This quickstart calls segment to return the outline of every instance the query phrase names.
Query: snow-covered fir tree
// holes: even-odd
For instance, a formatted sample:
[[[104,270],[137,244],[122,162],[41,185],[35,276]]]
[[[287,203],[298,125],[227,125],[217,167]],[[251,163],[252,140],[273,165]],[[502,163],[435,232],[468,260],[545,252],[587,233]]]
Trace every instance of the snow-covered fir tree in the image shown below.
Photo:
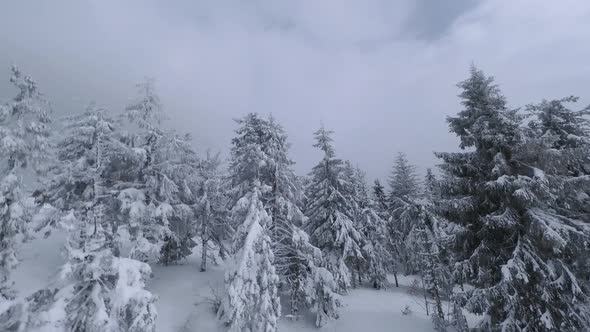
[[[325,318],[336,317],[339,304],[335,293],[336,288],[330,273],[322,267],[323,263],[321,252],[309,243],[309,239],[300,228],[304,223],[305,217],[299,208],[302,196],[300,184],[292,169],[293,163],[288,156],[288,148],[287,137],[283,129],[272,117],[265,119],[256,114],[249,114],[238,121],[237,137],[232,140],[232,158],[230,166],[231,195],[234,202],[241,197],[250,197],[254,189],[260,191],[259,196],[264,210],[270,218],[268,223],[264,223],[263,227],[270,240],[270,246],[274,259],[272,263],[281,282],[281,289],[290,296],[290,317],[297,319],[301,308],[306,307],[316,312],[318,316],[318,324],[324,324]],[[239,229],[244,219],[233,217],[233,224]],[[252,187],[252,183],[258,183],[256,188]]]
[[[287,141],[287,136],[282,126],[271,116],[268,120],[268,139],[264,147],[271,163],[267,164],[271,167],[268,185],[272,188],[269,192],[266,205],[272,219],[271,238],[275,255],[275,264],[279,275],[284,283],[283,289],[289,292],[290,302],[290,317],[297,320],[301,307],[307,307],[316,313],[316,325],[321,326],[330,318],[338,318],[339,302],[335,293],[337,288],[329,271],[322,267],[323,263],[323,258],[320,251],[309,242],[309,238],[301,228],[305,222],[305,217],[299,206],[303,199],[302,187],[292,168],[294,163],[288,156],[289,145]]]
[[[389,202],[390,210],[395,210],[398,206],[403,206],[403,202],[416,197],[419,193],[419,184],[415,170],[415,167],[409,163],[405,154],[401,152],[396,156],[391,173],[388,180],[389,188]]]
[[[62,267],[59,278],[56,282],[57,287],[40,290],[29,297],[28,314],[25,331],[45,331],[49,329],[59,331],[155,331],[155,322],[156,316],[155,303],[156,299],[151,293],[144,289],[146,280],[150,277],[151,271],[149,265],[131,259],[114,256],[108,245],[108,237],[104,234],[110,232],[102,227],[102,222],[95,220],[91,223],[79,221],[78,229],[70,239],[67,246],[68,262]],[[93,219],[102,217],[101,205],[99,204],[89,216]]]
[[[188,256],[196,244],[192,239],[195,231],[196,213],[199,205],[198,188],[200,176],[199,168],[200,162],[190,143],[191,139],[189,135],[177,135],[173,133],[166,133],[159,141],[154,157],[152,177],[148,181],[148,188],[155,189],[152,196],[153,202],[156,206],[156,217],[160,225],[165,225],[166,235],[159,259],[163,262],[173,263]]]
[[[159,129],[162,122],[165,118],[163,106],[155,88],[155,79],[148,78],[136,85],[138,94],[136,98],[130,104],[126,106],[124,114],[130,122],[136,124],[139,128],[143,129],[147,132],[155,131]]]
[[[333,276],[323,265],[323,257],[321,252],[318,248],[311,245],[307,234],[302,229],[296,228],[293,230],[292,245],[283,247],[292,250],[289,256],[292,261],[290,268],[286,277],[290,286],[290,301],[291,311],[290,316],[294,319],[298,318],[300,307],[304,305],[309,308],[315,313],[316,319],[315,323],[317,327],[321,327],[331,319],[337,319],[339,316],[339,308],[341,305],[340,295],[336,293],[338,286],[334,280]]]
[[[427,168],[423,183],[423,196],[428,200],[432,201],[438,198],[440,195],[438,180],[434,174],[431,168]]]
[[[70,118],[67,127],[67,136],[58,144],[60,160],[63,164],[62,170],[55,179],[48,191],[50,201],[64,210],[71,210],[74,229],[70,234],[67,248],[68,258],[54,287],[41,290],[31,296],[27,309],[26,330],[44,331],[50,327],[61,331],[154,331],[156,315],[154,304],[156,298],[144,289],[144,283],[152,272],[147,264],[118,256],[118,248],[114,240],[118,223],[117,196],[129,173],[128,169],[134,169],[141,159],[128,148],[117,134],[115,121],[103,110],[89,107],[84,114]]]
[[[365,273],[367,269],[368,261],[367,253],[363,251],[367,246],[368,241],[365,236],[367,234],[364,229],[366,225],[364,225],[368,216],[373,216],[370,204],[370,201],[366,185],[365,174],[357,167],[355,168],[349,160],[344,161],[343,177],[344,183],[343,192],[352,206],[352,215],[351,219],[354,227],[360,235],[358,242],[361,252],[347,258],[347,264],[350,268],[351,274],[351,284],[354,289],[361,285]]]
[[[585,178],[590,172],[590,160],[588,156],[590,149],[590,121],[587,117],[590,112],[590,108],[574,111],[567,107],[568,104],[573,104],[579,99],[575,97],[568,97],[562,99],[549,101],[545,100],[538,104],[528,105],[526,109],[528,114],[531,118],[525,131],[526,144],[519,151],[528,161],[544,171],[548,176],[549,186],[556,197],[554,208],[558,209],[560,213],[587,221],[590,213],[590,182]]]
[[[274,266],[274,256],[271,246],[271,240],[268,234],[268,228],[271,218],[266,212],[260,199],[261,194],[259,183],[254,182],[250,193],[239,200],[232,210],[232,218],[243,221],[236,231],[233,242],[233,250],[236,254],[234,265],[230,268],[225,277],[226,293],[222,300],[218,315],[232,332],[253,331],[261,331],[270,332],[277,331],[281,308],[278,292],[278,285],[279,279]]]
[[[515,111],[508,109],[505,99],[491,77],[485,76],[482,71],[472,66],[469,78],[459,84],[463,109],[457,116],[448,118],[450,130],[459,136],[461,148],[470,151],[455,153],[436,153],[444,162],[440,169],[445,173],[441,189],[443,197],[439,204],[442,214],[451,222],[464,226],[457,238],[455,250],[455,274],[459,282],[471,285],[473,289],[466,292],[465,306],[470,312],[485,315],[479,326],[484,330],[525,331],[583,330],[589,328],[590,318],[587,308],[588,288],[579,265],[579,257],[587,257],[587,228],[582,222],[565,217],[551,207],[553,201],[548,178],[539,168],[532,167],[520,152],[523,141],[519,117]]]
[[[273,163],[262,144],[268,139],[269,127],[268,122],[252,112],[238,121],[237,136],[232,140],[231,159],[229,173],[232,188],[231,192],[233,203],[231,214],[232,223],[236,228],[232,248],[235,263],[226,274],[225,283],[227,293],[219,310],[219,316],[229,327],[230,331],[276,331],[278,319],[280,315],[280,302],[278,291],[279,278],[274,265],[275,257],[270,236],[272,219],[267,212],[263,203],[263,195],[271,190],[270,186],[263,181],[268,179],[271,172],[268,166]]]
[[[349,183],[346,182],[344,171],[344,163],[336,157],[332,144],[331,131],[327,130],[322,126],[314,135],[316,142],[314,146],[320,149],[325,154],[319,164],[314,167],[310,175],[311,180],[306,190],[306,209],[305,213],[308,218],[305,228],[310,235],[311,243],[321,249],[325,257],[327,269],[333,274],[341,292],[345,292],[351,285],[351,271],[346,260],[362,257],[361,246],[361,234],[354,225],[355,208],[347,192]]]
[[[424,205],[416,204],[412,206],[414,217],[416,221],[416,226],[409,235],[408,243],[413,244],[414,253],[413,258],[419,266],[419,273],[423,288],[427,293],[429,297],[427,304],[427,313],[429,305],[433,306],[431,312],[434,324],[437,331],[444,331],[446,325],[445,318],[445,314],[443,310],[443,298],[450,296],[451,288],[450,271],[442,260],[440,249],[440,243],[441,239],[437,237],[436,228],[437,219]]]
[[[161,128],[162,121],[166,118],[164,110],[154,86],[154,80],[148,79],[142,83],[138,84],[138,96],[125,108],[124,115],[128,122],[128,143],[137,153],[142,155],[143,162],[135,171],[133,183],[120,198],[122,203],[128,213],[136,211],[133,215],[129,215],[129,231],[134,244],[131,250],[131,257],[146,261],[159,261],[167,265],[176,262],[190,254],[192,248],[195,244],[192,240],[192,232],[198,198],[196,196],[199,161],[190,144],[189,135],[181,136]]]
[[[199,188],[200,191],[198,195],[199,199],[197,213],[199,238],[200,236],[202,250],[201,255],[201,265],[200,269],[202,272],[206,271],[208,258],[209,248],[212,244],[219,249],[220,256],[224,257],[226,251],[224,242],[233,233],[227,220],[229,218],[228,201],[228,197],[224,190],[225,188],[220,170],[220,161],[219,154],[212,155],[208,152],[206,157],[201,163],[200,181]]]
[[[40,92],[35,81],[29,75],[23,75],[17,67],[13,66],[11,70],[10,82],[17,88],[18,92],[16,96],[4,104],[0,105],[0,159],[4,164],[0,181],[0,301],[1,305],[0,314],[7,308],[6,304],[15,296],[10,279],[10,270],[17,266],[15,235],[26,232],[26,223],[30,216],[24,203],[22,176],[29,175],[43,171],[46,165],[47,158],[50,154],[49,129],[51,107]]]
[[[380,181],[376,179],[372,188],[372,201],[373,199],[375,209],[384,220],[389,220],[389,207],[387,195],[384,187],[380,182]]]
[[[0,150],[6,163],[8,171],[26,167],[30,165],[35,171],[40,171],[50,153],[50,143],[49,139],[51,118],[50,119],[51,107],[39,90],[36,82],[29,75],[23,75],[18,67],[12,66],[10,81],[18,90],[17,95],[11,100],[0,106],[0,118],[2,125],[2,129],[0,133]]]
[[[410,164],[404,153],[399,153],[396,159],[388,182],[390,187],[389,202],[390,219],[387,225],[389,238],[388,248],[393,254],[393,260],[392,265],[395,272],[399,268],[406,274],[416,274],[418,271],[416,261],[411,258],[412,253],[408,247],[407,243],[409,234],[417,225],[412,211],[413,207],[420,195],[420,190],[414,166]]]
[[[378,289],[384,289],[387,285],[387,273],[393,257],[387,248],[387,230],[386,221],[382,219],[370,205],[362,209],[361,215],[363,219],[359,221],[362,223],[362,229],[367,243],[363,247],[363,253],[367,261],[367,277],[372,287]],[[396,282],[397,287],[397,275],[394,273]]]

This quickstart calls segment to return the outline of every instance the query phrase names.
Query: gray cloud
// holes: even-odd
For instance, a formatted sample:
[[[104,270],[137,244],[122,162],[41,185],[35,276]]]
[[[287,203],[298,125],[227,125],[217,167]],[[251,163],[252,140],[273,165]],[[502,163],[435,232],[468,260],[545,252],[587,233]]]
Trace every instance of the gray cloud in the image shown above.
[[[441,1],[332,0],[210,0],[165,2],[155,1],[64,1],[17,1],[0,4],[0,98],[9,97],[12,91],[6,81],[9,65],[14,62],[33,75],[61,114],[81,110],[88,101],[94,100],[114,110],[121,110],[134,92],[134,84],[145,76],[156,77],[161,96],[170,114],[169,126],[193,133],[197,147],[227,150],[234,126],[232,119],[252,111],[271,113],[286,127],[293,145],[292,154],[300,173],[306,173],[320,156],[312,147],[312,133],[322,120],[335,131],[337,154],[359,164],[372,177],[385,177],[396,151],[405,151],[410,159],[422,168],[437,164],[432,151],[456,150],[457,139],[448,134],[445,117],[460,110],[455,83],[465,78],[469,64],[474,62],[496,78],[514,107],[538,100],[573,94],[587,97],[590,75],[588,36],[590,32],[590,4],[585,1],[538,2],[533,0],[483,0],[440,7]]]
[[[412,11],[406,22],[406,28],[405,33],[410,37],[428,40],[435,40],[445,35],[452,26],[456,19],[457,19],[467,12],[478,6],[482,0],[458,0],[448,1],[426,0],[416,0]]]

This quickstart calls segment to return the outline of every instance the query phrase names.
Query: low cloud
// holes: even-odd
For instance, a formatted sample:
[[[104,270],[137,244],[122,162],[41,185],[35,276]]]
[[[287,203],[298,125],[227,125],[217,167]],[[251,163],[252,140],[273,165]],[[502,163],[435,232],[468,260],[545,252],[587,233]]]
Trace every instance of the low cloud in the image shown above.
[[[312,147],[312,133],[322,121],[335,131],[337,153],[367,170],[370,177],[385,177],[396,152],[403,151],[422,169],[437,164],[432,151],[456,150],[458,141],[448,133],[445,117],[460,110],[455,83],[465,78],[469,64],[473,62],[497,79],[512,106],[516,107],[545,98],[578,95],[587,103],[590,83],[590,47],[586,41],[590,31],[590,3],[583,1],[483,0],[447,8],[427,6],[428,1],[347,0],[343,1],[281,0],[212,0],[169,2],[143,1],[97,1],[83,2],[70,0],[55,2],[18,1],[2,4],[0,12],[0,77],[7,77],[9,65],[14,62],[33,75],[61,114],[80,111],[91,99],[115,110],[122,109],[134,92],[134,84],[145,76],[156,77],[161,96],[170,114],[169,126],[193,133],[197,147],[227,150],[234,126],[232,119],[249,112],[272,113],[288,130],[298,172],[306,173],[320,156]],[[10,97],[12,92],[6,79],[0,81],[0,98]]]

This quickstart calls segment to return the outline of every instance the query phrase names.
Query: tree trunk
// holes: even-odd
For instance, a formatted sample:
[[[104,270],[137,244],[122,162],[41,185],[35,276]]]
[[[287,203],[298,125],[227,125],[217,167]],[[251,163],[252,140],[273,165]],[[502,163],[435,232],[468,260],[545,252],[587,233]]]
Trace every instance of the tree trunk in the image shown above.
[[[360,287],[362,283],[361,268],[360,259],[357,257],[356,261],[358,277],[358,281],[359,287]]]
[[[399,287],[398,279],[397,275],[397,271],[394,271],[393,273],[395,281],[395,286],[398,287]]]
[[[424,296],[425,308],[427,316],[429,316],[429,309],[428,292],[424,279],[422,278],[421,280],[423,296]]]
[[[207,256],[208,242],[204,235],[203,237],[202,235],[202,257],[200,270],[201,272],[205,272],[206,271],[207,263]]]
[[[433,298],[435,302],[437,313],[439,317],[443,320],[445,319],[445,315],[442,306],[442,302],[440,297],[439,288],[440,286],[437,279],[435,277],[433,285]]]

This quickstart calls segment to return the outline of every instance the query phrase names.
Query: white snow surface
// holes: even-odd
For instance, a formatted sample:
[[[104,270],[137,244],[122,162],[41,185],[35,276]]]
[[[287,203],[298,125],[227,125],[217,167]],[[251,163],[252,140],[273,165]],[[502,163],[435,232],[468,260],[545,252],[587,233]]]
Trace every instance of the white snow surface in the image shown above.
[[[155,305],[158,311],[157,330],[162,332],[215,331],[225,331],[213,311],[209,300],[211,296],[211,287],[221,291],[223,287],[224,267],[212,264],[207,272],[199,272],[200,262],[200,248],[197,247],[183,264],[170,266],[152,265],[153,278],[147,282],[147,289],[159,298]],[[433,331],[432,323],[419,304],[419,300],[407,293],[407,289],[413,278],[401,276],[399,288],[392,287],[385,291],[368,288],[353,289],[342,298],[344,306],[341,310],[339,319],[330,322],[320,329],[315,328],[313,315],[303,316],[296,322],[284,317],[281,318],[279,331],[289,332],[296,331],[383,332],[404,332]],[[67,236],[63,232],[55,231],[47,238],[39,237],[29,242],[21,244],[19,252],[21,263],[12,275],[18,294],[21,299],[46,286],[53,280],[57,271],[64,262],[61,252]],[[402,311],[408,305],[413,313],[403,316]]]

